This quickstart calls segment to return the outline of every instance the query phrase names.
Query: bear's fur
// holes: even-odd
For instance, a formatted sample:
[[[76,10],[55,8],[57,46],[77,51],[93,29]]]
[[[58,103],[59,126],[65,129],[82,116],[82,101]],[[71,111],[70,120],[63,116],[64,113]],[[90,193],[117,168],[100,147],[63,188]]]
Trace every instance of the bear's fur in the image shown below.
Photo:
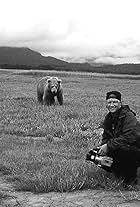
[[[37,98],[40,103],[46,105],[51,105],[55,104],[55,96],[56,96],[58,101],[60,105],[63,105],[63,91],[61,83],[61,80],[56,77],[52,77],[48,78],[49,77],[43,77],[39,82],[37,85]]]

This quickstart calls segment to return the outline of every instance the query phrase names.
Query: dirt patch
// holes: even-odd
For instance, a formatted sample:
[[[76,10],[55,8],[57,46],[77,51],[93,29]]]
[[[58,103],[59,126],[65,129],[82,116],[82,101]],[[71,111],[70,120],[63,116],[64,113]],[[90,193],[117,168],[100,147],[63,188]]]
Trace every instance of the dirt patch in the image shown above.
[[[105,206],[109,207],[123,207],[127,206],[127,207],[131,206],[131,207],[135,206],[140,206],[140,201],[137,199],[132,200],[128,201],[127,198],[130,197],[131,192],[123,192],[123,197],[122,194],[119,192],[109,192],[92,190],[88,190],[86,191],[70,193],[51,193],[39,195],[32,195],[28,196],[28,206],[45,207],[47,206],[54,207],[98,207],[96,206],[101,207]]]
[[[40,194],[35,194],[28,192],[16,192],[11,185],[5,181],[1,178],[0,179],[0,190],[2,194],[6,196],[1,199],[0,202],[0,206],[5,207],[9,206],[10,207],[16,206],[25,207],[139,207],[140,205],[140,192],[138,191],[112,191],[92,190],[80,191],[68,193],[54,193],[56,192]]]

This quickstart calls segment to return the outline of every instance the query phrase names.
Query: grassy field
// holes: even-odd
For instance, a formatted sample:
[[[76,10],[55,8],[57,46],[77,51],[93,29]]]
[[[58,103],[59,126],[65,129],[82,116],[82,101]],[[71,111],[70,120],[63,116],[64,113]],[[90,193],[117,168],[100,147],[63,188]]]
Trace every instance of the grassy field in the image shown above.
[[[85,156],[89,149],[99,144],[101,137],[101,133],[97,129],[100,123],[107,111],[105,107],[105,95],[108,90],[118,90],[122,92],[124,104],[128,104],[137,113],[137,117],[140,121],[140,82],[135,77],[131,78],[123,76],[113,78],[110,76],[100,76],[88,73],[70,73],[50,71],[46,72],[21,71],[21,72],[4,70],[0,70],[0,133],[0,172],[9,182],[13,182],[17,190],[37,192],[49,192],[53,191],[60,192],[67,192],[76,190],[89,188],[94,189],[122,189],[122,181],[118,180],[111,174],[107,173],[103,170],[96,167],[95,165],[85,161]],[[57,102],[56,105],[49,107],[38,104],[36,96],[36,88],[38,80],[44,76],[57,76],[62,79],[62,83],[64,90],[64,106],[59,106]]]

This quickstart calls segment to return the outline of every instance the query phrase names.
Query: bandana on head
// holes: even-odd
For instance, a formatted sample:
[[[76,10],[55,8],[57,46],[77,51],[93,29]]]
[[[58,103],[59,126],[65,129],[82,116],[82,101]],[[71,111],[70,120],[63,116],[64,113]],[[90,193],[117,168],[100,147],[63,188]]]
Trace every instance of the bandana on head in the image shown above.
[[[106,100],[111,98],[115,98],[121,101],[121,93],[117,91],[111,91],[107,93],[106,96]]]

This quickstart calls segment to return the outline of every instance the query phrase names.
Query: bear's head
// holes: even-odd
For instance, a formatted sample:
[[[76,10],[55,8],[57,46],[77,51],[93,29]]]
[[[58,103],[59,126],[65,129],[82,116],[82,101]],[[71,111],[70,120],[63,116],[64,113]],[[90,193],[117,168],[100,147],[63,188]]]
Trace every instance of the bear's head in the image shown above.
[[[56,77],[52,77],[47,80],[48,84],[48,88],[50,89],[51,93],[56,94],[60,88],[61,80]]]

